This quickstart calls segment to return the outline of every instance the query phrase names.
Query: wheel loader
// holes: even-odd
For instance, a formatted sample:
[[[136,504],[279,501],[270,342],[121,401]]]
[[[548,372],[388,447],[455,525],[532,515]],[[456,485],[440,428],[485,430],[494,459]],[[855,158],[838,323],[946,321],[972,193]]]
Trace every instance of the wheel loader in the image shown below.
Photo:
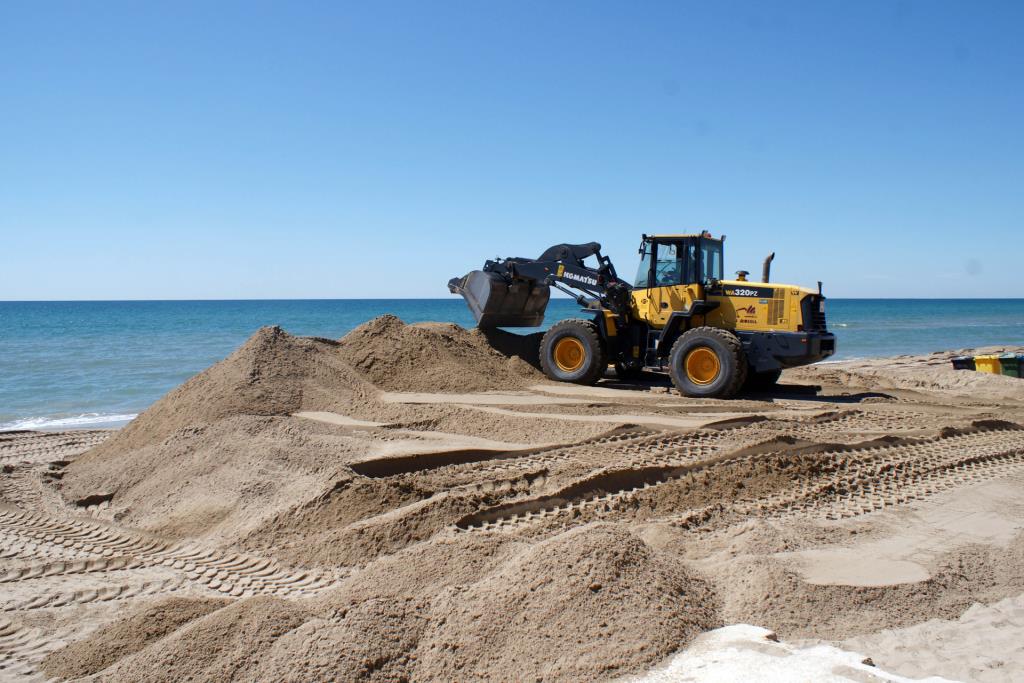
[[[630,378],[646,371],[668,372],[675,387],[685,396],[731,398],[744,388],[768,388],[777,381],[783,368],[814,363],[835,353],[835,336],[827,331],[821,283],[813,290],[769,281],[773,253],[765,260],[761,282],[747,280],[748,271],[737,271],[735,280],[723,278],[725,235],[715,238],[708,233],[642,235],[638,273],[632,284],[619,277],[609,258],[601,254],[600,243],[554,245],[535,259],[516,257],[486,261],[483,268],[449,281],[449,290],[464,297],[480,328],[542,326],[552,287],[571,295],[583,309],[584,317],[560,321],[543,334],[539,350],[542,370],[552,380],[594,385],[613,364],[619,377]]]

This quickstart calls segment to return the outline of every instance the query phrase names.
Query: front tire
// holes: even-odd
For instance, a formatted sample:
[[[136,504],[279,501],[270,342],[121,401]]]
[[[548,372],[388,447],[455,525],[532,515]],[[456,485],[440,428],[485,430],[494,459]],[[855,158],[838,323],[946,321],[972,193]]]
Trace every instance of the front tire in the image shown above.
[[[685,396],[703,398],[730,398],[736,395],[746,379],[748,367],[739,337],[726,330],[708,327],[699,327],[690,330],[680,336],[673,345],[669,357],[669,371],[673,384]]]
[[[602,377],[607,366],[607,357],[595,324],[590,321],[577,319],[572,319],[558,322],[543,336],[540,346],[540,362],[544,374],[552,380],[589,385],[593,385]]]

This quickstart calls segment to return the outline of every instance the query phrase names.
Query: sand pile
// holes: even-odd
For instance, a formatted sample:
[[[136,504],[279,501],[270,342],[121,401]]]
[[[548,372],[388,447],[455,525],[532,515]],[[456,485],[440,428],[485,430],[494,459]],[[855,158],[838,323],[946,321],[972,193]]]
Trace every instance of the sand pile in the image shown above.
[[[302,409],[346,411],[351,405],[372,405],[377,391],[340,357],[336,341],[293,337],[275,326],[260,330],[234,353],[167,394],[115,436],[67,466],[61,484],[62,494],[69,502],[109,499],[120,510],[118,520],[178,537],[205,533],[217,526],[254,522],[255,517],[314,494],[323,487],[323,475],[338,467],[346,452],[346,442],[325,440],[314,427],[285,416]]]
[[[371,564],[325,602],[341,624],[317,627],[319,642],[315,655],[299,630],[280,644],[275,657],[282,662],[303,660],[309,668],[299,678],[333,677],[342,680],[589,680],[643,668],[718,623],[715,600],[704,581],[671,556],[659,553],[618,524],[588,525],[534,544],[488,537],[435,540]],[[268,679],[284,673],[284,668],[267,672]]]
[[[477,583],[526,548],[528,544],[497,538],[459,536],[438,539],[416,545],[376,561],[354,574],[341,588],[320,598],[316,610],[318,616],[280,639],[269,656],[262,677],[267,680],[352,680],[371,681],[420,680],[416,672],[419,644],[433,624],[431,606],[439,592]]]
[[[176,432],[209,424],[236,415],[282,416],[301,411],[365,412],[384,408],[374,401],[378,389],[403,392],[479,391],[518,388],[541,381],[544,377],[517,354],[529,357],[534,339],[497,331],[486,334],[443,323],[406,324],[396,317],[387,314],[362,325],[338,341],[289,335],[278,327],[263,327],[226,359],[205,370],[167,394],[106,443],[89,454],[89,458],[160,442]]]
[[[295,337],[274,326],[261,329],[231,355],[170,392],[118,434],[72,463],[64,472],[61,494],[71,502],[112,500],[121,521],[178,538],[215,533],[230,541],[253,530],[262,518],[287,512],[333,490],[346,475],[345,464],[365,452],[365,442],[347,436],[344,430],[289,416],[300,411],[329,411],[365,420],[393,422],[493,435],[485,417],[465,420],[465,409],[453,406],[405,406],[378,402],[379,389],[399,391],[459,391],[521,387],[536,382],[539,374],[522,359],[494,349],[485,335],[444,324],[407,325],[393,316],[384,316],[365,324],[339,341]],[[528,352],[530,343],[505,332],[491,335],[506,352]]]
[[[345,336],[339,343],[340,355],[376,386],[389,391],[440,392],[458,392],[521,388],[544,380],[543,376],[520,356],[530,353],[524,345],[512,345],[514,335],[507,333],[493,333],[486,335],[477,331],[469,331],[451,323],[426,323],[407,325],[395,316],[384,315],[362,325]],[[490,336],[511,353],[503,354],[489,340]]]
[[[50,655],[45,660],[42,668],[49,676],[61,678],[75,678],[92,675],[137,652],[168,635],[195,619],[205,616],[229,604],[231,600],[212,598],[169,598],[143,608],[119,621],[99,629],[88,637]]]
[[[174,682],[192,680],[269,680],[262,675],[263,659],[273,643],[283,635],[304,623],[310,616],[307,611],[293,602],[269,597],[257,597],[232,604],[196,620],[120,661],[97,676],[99,681],[119,681]]]
[[[620,525],[598,524],[578,528],[534,545],[485,578],[464,589],[451,589],[441,594],[433,610],[433,626],[419,647],[418,679],[527,680],[587,680],[633,671],[674,651],[703,631],[718,625],[715,600],[705,582],[671,556],[662,555]]]
[[[200,679],[237,680],[588,680],[641,670],[682,646],[705,630],[719,625],[716,600],[705,581],[673,557],[653,549],[621,525],[594,523],[534,544],[494,537],[457,537],[422,544],[368,565],[335,591],[306,608],[267,598],[245,600],[189,622],[173,633],[132,653],[101,674],[100,680],[139,681]],[[78,648],[111,650],[108,628],[104,635],[87,638]],[[129,643],[134,639],[122,629],[116,632]]]
[[[197,428],[224,418],[240,415],[271,416],[287,415],[300,410],[319,410],[342,409],[351,402],[371,402],[376,391],[361,375],[350,367],[340,353],[338,343],[323,339],[295,337],[276,327],[266,327],[259,330],[230,356],[192,378],[163,397],[106,443],[90,452],[81,462],[160,442],[180,430]]]
[[[124,451],[106,449],[101,453],[88,455],[69,466],[60,486],[63,497],[71,502],[109,496],[118,521],[175,538],[213,535],[229,543],[257,526],[262,518],[288,510],[321,496],[346,469],[345,463],[361,453],[361,442],[336,428],[295,418],[240,415],[226,418],[209,425],[183,430],[158,443]]]

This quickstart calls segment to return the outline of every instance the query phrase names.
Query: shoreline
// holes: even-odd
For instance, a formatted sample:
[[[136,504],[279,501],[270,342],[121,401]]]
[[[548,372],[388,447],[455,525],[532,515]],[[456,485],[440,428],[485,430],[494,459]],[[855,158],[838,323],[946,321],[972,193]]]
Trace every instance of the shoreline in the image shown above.
[[[46,432],[61,431],[108,429],[121,429],[149,407],[149,405],[138,413],[132,414],[110,414],[82,413],[78,415],[43,416],[30,416],[14,420],[0,427],[0,433],[7,433],[15,431],[42,431]],[[926,354],[904,354],[823,360],[809,366],[787,370],[783,377],[813,367],[840,366],[852,365],[871,366],[876,369],[885,362],[905,361],[911,359],[924,363],[938,359],[946,360],[958,355],[972,355],[995,354],[1007,352],[1024,353],[1024,345],[1004,344],[962,348],[953,350],[932,351]],[[670,383],[666,375],[662,383],[670,388]],[[657,384],[656,380],[651,384]]]
[[[149,303],[16,304],[0,310],[5,322],[0,345],[5,349],[0,364],[0,422],[5,429],[33,427],[26,421],[68,419],[91,413],[121,414],[141,412],[167,391],[227,355],[267,321],[275,321],[291,333],[337,339],[376,315],[392,311],[408,323],[445,320],[469,327],[474,318],[460,296],[448,299],[396,301],[290,301],[208,302],[201,305],[177,302]],[[845,362],[963,348],[1024,341],[1024,307],[1018,302],[984,304],[936,302],[884,303],[831,299],[827,314],[829,326],[838,336],[838,355],[827,360]],[[575,302],[568,299],[552,302],[547,322],[579,315]]]

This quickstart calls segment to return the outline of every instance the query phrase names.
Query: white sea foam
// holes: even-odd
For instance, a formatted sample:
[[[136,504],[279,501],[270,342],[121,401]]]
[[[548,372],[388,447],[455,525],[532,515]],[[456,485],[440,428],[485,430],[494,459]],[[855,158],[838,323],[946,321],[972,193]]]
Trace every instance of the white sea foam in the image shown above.
[[[75,416],[58,417],[54,416],[26,418],[5,423],[0,423],[0,431],[50,429],[61,428],[65,429],[92,428],[103,426],[120,426],[135,418],[137,414],[86,413]]]

